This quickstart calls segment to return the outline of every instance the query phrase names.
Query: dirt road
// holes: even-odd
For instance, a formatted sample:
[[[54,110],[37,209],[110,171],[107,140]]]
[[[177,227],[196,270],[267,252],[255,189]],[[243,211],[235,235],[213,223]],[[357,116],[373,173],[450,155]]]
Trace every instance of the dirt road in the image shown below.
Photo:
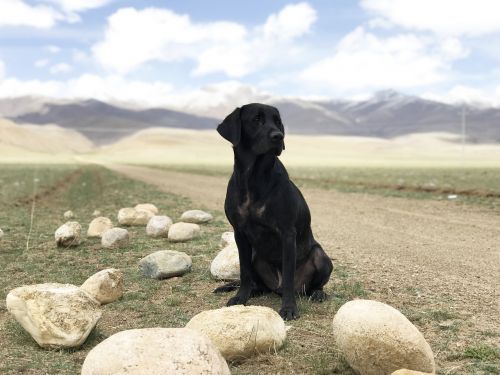
[[[500,216],[484,208],[460,203],[387,197],[354,193],[343,193],[318,189],[302,189],[311,210],[315,236],[334,260],[334,265],[347,267],[352,276],[360,281],[369,294],[369,298],[381,300],[406,311],[413,308],[417,311],[442,311],[461,322],[464,333],[471,330],[479,332],[488,331],[499,332],[499,296],[498,291],[500,271]],[[226,178],[167,171],[142,167],[114,165],[108,167],[129,177],[155,185],[160,188],[190,198],[193,202],[214,210],[222,210],[227,182]]]

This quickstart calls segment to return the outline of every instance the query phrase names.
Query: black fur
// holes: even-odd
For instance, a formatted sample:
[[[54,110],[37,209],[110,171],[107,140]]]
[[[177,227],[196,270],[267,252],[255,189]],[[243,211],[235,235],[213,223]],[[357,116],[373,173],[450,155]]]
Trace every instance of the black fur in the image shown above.
[[[286,320],[299,318],[296,302],[296,293],[302,293],[314,300],[321,301],[327,297],[322,288],[328,281],[333,268],[332,262],[314,238],[310,226],[311,219],[309,209],[300,191],[289,178],[288,173],[278,157],[284,148],[284,129],[278,110],[271,106],[254,103],[235,109],[217,128],[218,132],[234,146],[234,169],[228,185],[225,206],[226,216],[233,227],[239,252],[241,280],[237,294],[228,301],[227,305],[245,304],[251,296],[271,291],[282,295],[282,306],[279,314]],[[230,283],[216,289],[215,293],[233,290],[238,287],[238,283]]]

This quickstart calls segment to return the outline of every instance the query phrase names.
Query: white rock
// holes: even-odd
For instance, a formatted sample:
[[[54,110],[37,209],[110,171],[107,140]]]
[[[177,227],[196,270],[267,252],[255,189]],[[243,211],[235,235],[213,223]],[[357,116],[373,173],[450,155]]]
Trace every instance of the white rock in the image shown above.
[[[64,224],[57,229],[55,233],[55,239],[57,246],[67,247],[72,246],[76,246],[80,244],[81,238],[81,234],[82,226],[77,222],[71,221],[73,222],[68,222]]]
[[[392,373],[391,375],[435,375],[432,373],[427,373],[405,369],[401,369]]]
[[[106,231],[112,228],[113,228],[113,224],[109,218],[105,217],[98,217],[94,219],[93,219],[89,225],[88,231],[87,232],[87,236],[90,237],[102,237],[102,234]]]
[[[94,213],[93,211],[92,216],[97,217],[101,216],[101,211],[99,210],[94,210]]]
[[[81,375],[116,375],[120,374],[137,375],[169,374],[190,375],[198,374],[217,375],[231,375],[227,363],[209,339],[197,332],[184,328],[146,328],[142,329],[135,329],[119,332],[111,336],[100,343],[89,352],[82,367]]]
[[[273,352],[282,346],[286,338],[286,328],[283,320],[280,315],[270,308],[261,306],[250,306],[237,305],[213,310],[204,311],[195,316],[187,323],[186,327],[200,332],[206,335],[217,347],[226,360],[241,360],[258,353],[264,353]]]
[[[129,234],[127,230],[122,228],[113,228],[103,232],[101,240],[101,245],[106,248],[117,248],[122,247],[127,245],[129,241]]]
[[[4,233],[2,229],[0,229],[0,240],[4,235]]]
[[[235,244],[233,244],[226,247],[220,251],[211,263],[210,267],[210,271],[213,277],[218,280],[240,280],[240,273],[239,260],[238,249]]]
[[[147,235],[154,237],[168,237],[168,232],[170,227],[173,223],[171,219],[167,216],[153,216],[149,221],[147,225],[146,230]]]
[[[200,233],[200,229],[199,225],[191,223],[186,223],[180,222],[171,225],[169,229],[168,235],[168,239],[173,242],[180,242],[189,240],[195,238]]]
[[[192,260],[188,255],[182,252],[167,250],[160,250],[141,259],[139,263],[139,270],[143,276],[158,279],[163,279],[182,275],[185,273],[190,271],[192,266]]]
[[[191,210],[184,212],[181,216],[180,220],[181,222],[192,223],[200,224],[202,223],[206,223],[212,220],[213,220],[213,216],[209,213],[205,212],[201,210]]]
[[[117,300],[122,297],[124,288],[123,281],[123,274],[119,269],[110,268],[98,272],[90,277],[82,284],[80,288],[101,304],[106,304]]]
[[[99,303],[90,297],[82,290],[76,286],[68,284],[47,283],[20,287],[9,292],[6,299],[7,309],[41,347],[77,347],[83,343],[100,318],[101,314]]]
[[[134,208],[129,207],[127,208],[123,208],[119,210],[118,216],[118,220],[119,224],[123,225],[136,226],[145,226],[148,222],[154,215],[151,211],[145,210],[137,210]]]
[[[70,219],[74,218],[74,213],[70,210],[67,211],[63,214],[64,218],[69,220]]]
[[[233,232],[227,231],[229,232],[224,232],[221,236],[221,242],[220,244],[221,248],[224,248],[230,245],[236,245],[235,237]]]
[[[136,210],[144,210],[149,211],[155,215],[156,215],[159,213],[159,209],[153,204],[147,203],[143,204],[137,204],[135,207]]]
[[[352,368],[363,375],[375,375],[390,374],[398,369],[407,368],[424,372],[435,372],[435,365],[432,350],[419,330],[402,314],[397,310],[390,306],[380,302],[368,300],[355,300],[346,303],[338,310],[333,320],[333,334],[338,347]]]

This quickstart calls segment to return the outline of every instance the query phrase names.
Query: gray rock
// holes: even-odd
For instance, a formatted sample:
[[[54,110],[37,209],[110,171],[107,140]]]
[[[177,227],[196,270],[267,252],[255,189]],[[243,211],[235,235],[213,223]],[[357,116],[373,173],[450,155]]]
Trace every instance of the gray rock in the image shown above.
[[[64,218],[68,220],[74,218],[74,213],[70,210],[67,211],[63,214]]]
[[[151,254],[141,259],[139,263],[139,271],[144,276],[156,279],[163,279],[183,275],[191,270],[192,262],[190,257],[186,253],[169,250],[162,250]]]
[[[97,217],[101,216],[101,211],[98,210],[94,210],[94,213],[93,211],[92,216]]]
[[[108,248],[117,248],[122,247],[127,245],[129,241],[129,234],[127,230],[122,228],[113,228],[104,232],[101,239],[101,243],[103,247]]]
[[[146,230],[147,235],[154,237],[168,237],[168,232],[170,227],[173,223],[171,219],[167,216],[153,216],[149,221],[147,225]]]
[[[143,210],[150,211],[154,215],[158,215],[159,211],[159,209],[153,204],[149,203],[146,203],[142,204],[137,204],[134,208],[137,210]]]
[[[200,233],[200,229],[199,225],[191,223],[185,223],[181,222],[177,223],[171,225],[169,229],[168,236],[169,241],[176,242],[180,242],[187,241],[196,237]]]
[[[220,247],[223,248],[224,248],[230,245],[236,245],[235,237],[233,232],[227,231],[229,232],[224,232],[221,236],[221,240]]]
[[[119,210],[118,215],[118,221],[120,225],[137,226],[145,226],[148,222],[154,215],[151,211],[145,210],[138,210],[129,206],[128,208],[123,208]]]
[[[240,280],[240,273],[239,258],[238,249],[236,244],[231,244],[226,247],[220,251],[211,263],[210,267],[210,271],[213,277],[218,280]]]
[[[185,375],[205,374],[210,375],[231,375],[226,362],[212,342],[205,336],[195,331],[185,328],[143,328],[119,332],[107,338],[92,349],[86,357],[82,367],[81,375],[116,375],[120,374],[135,375],[154,375],[158,374]]]
[[[82,226],[77,222],[68,222],[64,224],[57,229],[55,233],[55,239],[57,246],[64,247],[76,246],[80,244],[81,238],[81,234]]]
[[[213,216],[209,213],[205,212],[201,210],[191,210],[184,212],[181,216],[180,221],[182,222],[189,223],[193,223],[197,224],[206,223],[212,220],[213,220]]]
[[[2,229],[0,229],[0,240],[4,235],[4,233]]]

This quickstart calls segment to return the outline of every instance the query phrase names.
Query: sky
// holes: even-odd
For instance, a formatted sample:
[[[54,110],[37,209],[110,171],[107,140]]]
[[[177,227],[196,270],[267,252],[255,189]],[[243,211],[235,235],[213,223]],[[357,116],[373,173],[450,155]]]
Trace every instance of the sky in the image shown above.
[[[181,108],[214,106],[228,100],[253,101],[264,95],[310,99],[363,99],[380,90],[390,89],[445,102],[477,102],[500,106],[500,0],[348,0],[274,1],[186,0],[182,1],[106,0],[0,0],[0,97],[38,95],[60,98],[93,98]]]

